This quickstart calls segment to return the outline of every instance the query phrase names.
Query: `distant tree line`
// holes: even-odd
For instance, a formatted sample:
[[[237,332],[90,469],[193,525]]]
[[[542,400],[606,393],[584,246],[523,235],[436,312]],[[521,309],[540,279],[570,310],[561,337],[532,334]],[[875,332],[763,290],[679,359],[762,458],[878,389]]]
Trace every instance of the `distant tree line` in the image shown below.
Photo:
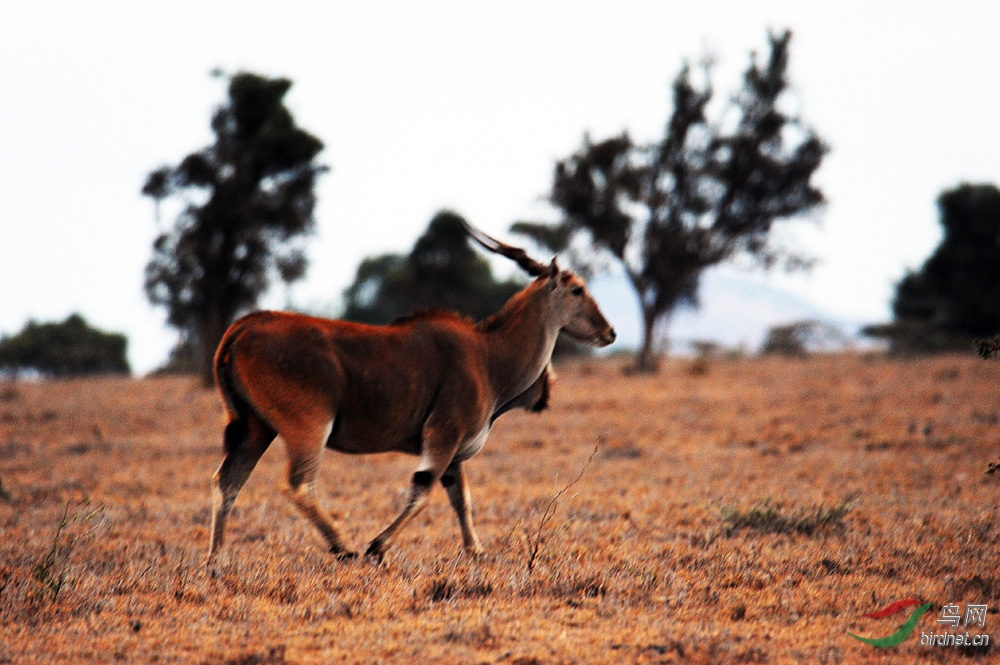
[[[727,103],[712,107],[711,68],[683,65],[672,83],[672,107],[660,140],[637,145],[627,133],[596,141],[585,135],[580,149],[556,163],[548,200],[559,215],[558,222],[521,221],[511,228],[547,249],[568,254],[575,268],[589,274],[609,260],[619,263],[640,301],[643,335],[635,369],[649,372],[657,367],[656,336],[677,306],[697,303],[700,278],[707,267],[734,260],[764,268],[808,268],[811,259],[780,243],[773,230],[778,222],[806,216],[824,204],[824,196],[812,180],[829,149],[813,128],[788,110],[791,32],[770,33],[767,58],[752,53],[740,86]],[[215,143],[150,173],[142,192],[158,203],[174,197],[184,205],[173,227],[158,236],[145,275],[149,301],[167,308],[168,322],[182,334],[169,362],[176,367],[195,368],[208,380],[214,348],[226,327],[239,315],[256,307],[261,295],[275,282],[292,283],[305,274],[304,241],[314,229],[315,181],[328,168],[316,161],[323,142],[297,126],[283,100],[292,82],[245,72],[228,77],[228,97],[211,118]],[[897,285],[892,323],[867,329],[890,340],[893,349],[915,351],[959,348],[970,339],[1000,332],[1000,264],[997,239],[1000,226],[1000,193],[993,185],[963,185],[938,199],[946,236],[934,255]],[[479,319],[496,312],[521,284],[494,278],[487,261],[470,247],[456,212],[439,212],[408,254],[384,254],[364,259],[344,297],[343,319],[382,324],[423,307],[441,307]],[[778,353],[808,347],[822,331],[811,321],[797,328],[776,329],[767,349]]]
[[[15,375],[33,371],[48,377],[62,377],[102,374],[130,374],[130,368],[126,357],[127,339],[123,334],[106,332],[90,326],[80,314],[72,314],[65,321],[44,323],[29,321],[18,334],[0,336],[0,370]]]
[[[709,111],[714,95],[709,64],[697,71],[685,62],[672,83],[672,107],[660,140],[637,145],[627,133],[595,141],[585,134],[580,149],[556,163],[548,200],[560,218],[554,223],[521,220],[511,228],[551,251],[567,253],[576,269],[589,274],[609,260],[620,264],[640,303],[643,336],[635,367],[642,372],[656,369],[656,333],[679,305],[697,305],[700,277],[706,268],[735,259],[767,269],[808,267],[810,259],[779,243],[773,231],[776,222],[806,216],[825,202],[813,178],[829,148],[813,129],[788,109],[791,32],[770,33],[767,59],[752,54],[739,88],[713,117]],[[158,234],[144,276],[149,302],[166,308],[167,322],[181,333],[167,365],[211,379],[211,362],[218,340],[234,318],[257,307],[260,297],[275,283],[292,284],[306,272],[305,241],[314,230],[315,183],[328,167],[316,161],[324,143],[297,125],[284,100],[293,82],[241,71],[227,77],[227,98],[211,116],[213,143],[187,155],[176,166],[163,166],[149,173],[141,192],[155,201],[157,222],[162,202],[176,199],[182,208],[171,228]],[[887,339],[893,351],[909,353],[961,349],[1000,332],[1000,190],[993,184],[964,184],[942,193],[937,202],[945,237],[931,256],[896,285],[891,323],[867,327],[866,333]],[[421,308],[440,307],[480,319],[496,312],[523,283],[495,279],[488,261],[471,248],[456,212],[439,212],[408,254],[385,254],[364,259],[344,297],[343,319],[382,324]],[[128,371],[125,336],[93,329],[77,314],[60,323],[29,323],[18,335],[0,337],[0,371],[33,370],[51,376]],[[764,351],[796,354],[830,333],[814,321],[771,329]],[[995,340],[980,342],[980,354],[993,355],[999,346]]]

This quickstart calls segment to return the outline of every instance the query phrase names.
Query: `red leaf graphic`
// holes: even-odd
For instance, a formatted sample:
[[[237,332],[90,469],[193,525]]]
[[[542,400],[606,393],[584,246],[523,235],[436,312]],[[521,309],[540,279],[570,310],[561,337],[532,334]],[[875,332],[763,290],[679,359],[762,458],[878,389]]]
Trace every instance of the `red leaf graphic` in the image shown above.
[[[895,602],[876,612],[863,614],[864,617],[877,619],[881,619],[892,615],[910,606],[917,605],[922,602],[918,599],[911,598]]]

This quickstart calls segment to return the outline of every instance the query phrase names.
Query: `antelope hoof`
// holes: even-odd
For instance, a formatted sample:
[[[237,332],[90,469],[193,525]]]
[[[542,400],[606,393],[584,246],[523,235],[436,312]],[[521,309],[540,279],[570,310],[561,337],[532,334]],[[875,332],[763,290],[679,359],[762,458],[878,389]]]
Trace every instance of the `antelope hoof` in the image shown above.
[[[365,553],[365,558],[377,563],[381,563],[383,561],[384,557],[383,543],[376,539],[369,545]]]
[[[347,561],[354,560],[358,557],[358,553],[353,551],[347,550],[335,549],[331,549],[331,552],[335,557],[338,561]]]

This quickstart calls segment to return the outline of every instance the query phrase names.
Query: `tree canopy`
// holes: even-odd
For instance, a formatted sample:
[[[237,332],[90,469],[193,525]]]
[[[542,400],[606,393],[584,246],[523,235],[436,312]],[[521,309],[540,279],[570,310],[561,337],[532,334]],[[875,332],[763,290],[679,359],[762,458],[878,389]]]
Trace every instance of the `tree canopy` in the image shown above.
[[[303,277],[307,266],[303,240],[314,231],[315,181],[328,168],[315,161],[324,146],[320,140],[297,126],[283,99],[293,84],[290,80],[242,72],[228,77],[228,99],[210,119],[215,143],[186,156],[177,166],[164,166],[150,173],[141,192],[157,202],[175,196],[184,206],[172,229],[159,235],[153,243],[153,255],[145,270],[145,291],[151,303],[166,307],[168,324],[181,331],[180,349],[175,349],[173,358],[196,357],[203,376],[210,381],[213,352],[227,326],[239,315],[252,309],[276,279],[289,284]]]
[[[454,212],[442,211],[435,215],[408,255],[388,254],[367,258],[359,265],[354,282],[345,292],[343,318],[363,323],[384,324],[423,308],[440,308],[454,311],[478,320],[496,313],[523,285],[515,280],[499,281],[494,277],[489,262],[471,247],[461,217]]]
[[[869,334],[889,338],[893,352],[929,352],[971,348],[975,338],[988,338],[1000,332],[1000,190],[994,184],[962,184],[941,193],[937,202],[944,234],[941,242],[919,270],[908,272],[897,285],[892,307],[893,323],[866,329]]]
[[[762,64],[753,53],[740,90],[716,120],[710,122],[707,111],[713,95],[708,64],[701,83],[686,63],[672,83],[673,108],[661,139],[648,145],[636,145],[627,133],[596,142],[585,136],[582,148],[556,165],[549,201],[562,214],[560,223],[519,222],[511,228],[555,252],[572,251],[576,267],[587,269],[608,255],[621,265],[637,295],[643,318],[643,343],[635,366],[642,371],[655,369],[654,330],[679,304],[696,304],[700,277],[707,267],[742,256],[767,269],[780,264],[788,268],[806,267],[809,261],[779,244],[771,231],[776,221],[809,213],[825,200],[811,180],[828,148],[812,129],[785,109],[790,32],[770,35],[770,57]]]
[[[16,374],[26,371],[35,371],[50,377],[64,377],[100,374],[130,374],[130,368],[126,357],[127,339],[124,334],[107,332],[91,327],[80,314],[72,314],[65,321],[44,323],[29,321],[18,334],[0,336],[0,369]]]

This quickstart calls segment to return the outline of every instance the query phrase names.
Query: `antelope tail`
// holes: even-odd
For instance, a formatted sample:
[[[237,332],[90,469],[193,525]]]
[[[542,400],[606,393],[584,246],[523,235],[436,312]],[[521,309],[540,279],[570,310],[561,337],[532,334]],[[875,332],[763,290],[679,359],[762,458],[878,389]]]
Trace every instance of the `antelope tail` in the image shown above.
[[[237,336],[231,328],[224,337],[215,355],[213,369],[215,380],[223,398],[224,404],[230,420],[224,431],[224,449],[227,454],[236,450],[245,437],[248,425],[244,415],[250,406],[238,394],[234,389],[231,371],[231,345]]]

